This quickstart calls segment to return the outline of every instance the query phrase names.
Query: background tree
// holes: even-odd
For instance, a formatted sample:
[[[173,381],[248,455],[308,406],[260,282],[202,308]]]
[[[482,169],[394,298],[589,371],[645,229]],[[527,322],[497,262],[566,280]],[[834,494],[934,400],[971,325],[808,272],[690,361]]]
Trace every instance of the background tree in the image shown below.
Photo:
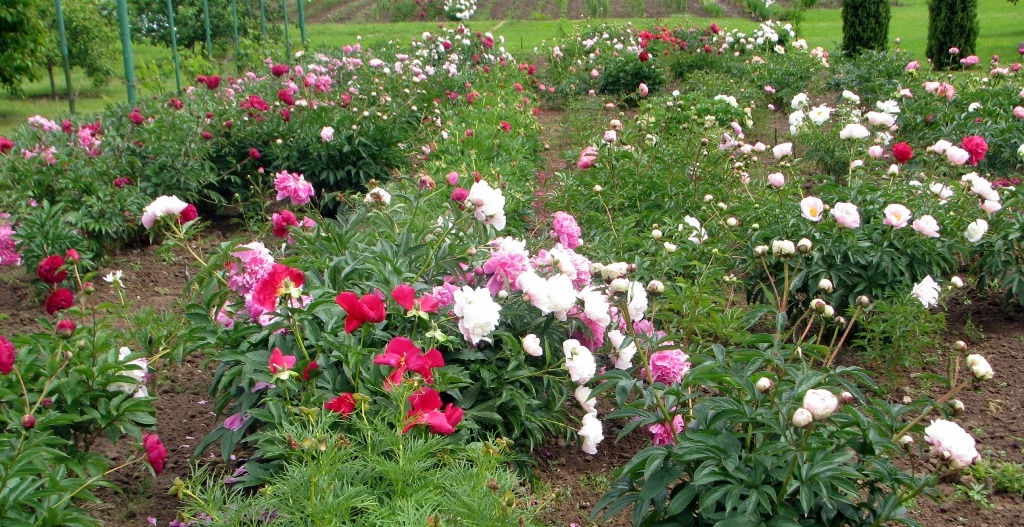
[[[37,15],[37,0],[0,0],[0,84],[13,94],[21,92],[20,85],[23,80],[33,80],[38,78],[43,62],[43,52],[45,44],[45,27]]]
[[[890,0],[843,0],[841,13],[843,28],[843,35],[842,50],[849,54],[856,54],[865,49],[881,51],[887,50],[889,25],[891,18]]]
[[[977,16],[977,0],[929,0],[929,22],[926,55],[936,69],[947,69],[958,66],[961,58],[974,54],[979,30],[979,24]],[[956,54],[950,53],[950,48],[956,48],[960,51]]]
[[[118,60],[121,56],[121,49],[115,15],[111,11],[103,11],[103,3],[99,0],[63,0],[62,5],[71,67],[81,67],[95,86],[105,85],[111,77],[118,74]],[[54,3],[50,0],[39,3],[40,19],[47,23],[47,41],[45,49],[45,64],[48,70],[52,93],[56,98],[56,86],[53,69],[62,67],[63,62],[57,29]]]
[[[133,18],[132,28],[135,35],[155,43],[171,46],[166,0],[129,0],[131,14]],[[205,31],[202,0],[175,0],[175,22],[178,30],[177,37],[178,45],[183,48],[194,48],[197,44],[202,47],[205,43]],[[211,37],[215,45],[231,46],[233,37],[233,26],[230,0],[209,0]],[[239,38],[253,38],[260,34],[260,13],[258,0],[238,0]],[[279,1],[265,0],[269,25],[280,13]]]

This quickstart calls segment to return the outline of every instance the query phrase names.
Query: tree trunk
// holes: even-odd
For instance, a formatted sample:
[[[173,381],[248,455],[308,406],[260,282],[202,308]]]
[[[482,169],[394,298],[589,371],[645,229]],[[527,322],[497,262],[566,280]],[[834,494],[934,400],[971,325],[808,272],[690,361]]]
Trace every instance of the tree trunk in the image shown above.
[[[54,72],[54,67],[52,64],[48,64],[47,67],[48,71],[51,90],[51,94],[54,100],[58,100],[55,81]]]

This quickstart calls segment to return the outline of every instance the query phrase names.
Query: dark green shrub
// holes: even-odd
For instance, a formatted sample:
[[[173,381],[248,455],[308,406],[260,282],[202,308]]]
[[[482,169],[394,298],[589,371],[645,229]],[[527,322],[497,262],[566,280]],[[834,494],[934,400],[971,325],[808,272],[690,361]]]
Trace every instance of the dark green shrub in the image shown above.
[[[977,0],[930,0],[928,5],[929,9],[929,22],[926,55],[932,62],[936,69],[946,69],[956,66],[961,58],[974,53],[979,27],[977,16]],[[957,48],[959,53],[950,53],[951,48]]]
[[[845,53],[856,54],[865,49],[881,51],[887,49],[888,31],[891,15],[889,0],[844,0],[842,8],[843,34],[842,48]]]

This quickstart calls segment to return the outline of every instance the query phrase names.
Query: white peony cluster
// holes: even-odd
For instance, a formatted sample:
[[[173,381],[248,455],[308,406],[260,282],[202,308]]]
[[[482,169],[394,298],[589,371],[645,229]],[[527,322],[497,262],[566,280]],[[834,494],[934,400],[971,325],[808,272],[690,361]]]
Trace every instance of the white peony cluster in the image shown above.
[[[454,292],[454,313],[460,318],[459,327],[467,341],[474,345],[493,331],[499,323],[501,306],[492,299],[487,287],[475,288],[465,286]]]
[[[506,224],[506,218],[504,208],[506,200],[501,190],[493,188],[484,180],[480,180],[473,185],[470,189],[467,201],[475,207],[474,212],[474,216],[484,224],[494,226],[496,230],[500,231],[504,229]]]
[[[150,204],[144,208],[141,223],[148,229],[152,228],[158,218],[167,215],[177,216],[189,205],[175,196],[168,196],[164,195],[157,198]]]

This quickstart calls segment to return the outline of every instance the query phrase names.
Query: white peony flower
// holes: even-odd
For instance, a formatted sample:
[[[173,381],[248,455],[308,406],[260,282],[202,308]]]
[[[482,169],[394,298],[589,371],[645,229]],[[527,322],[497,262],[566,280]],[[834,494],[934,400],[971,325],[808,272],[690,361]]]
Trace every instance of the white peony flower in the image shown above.
[[[136,382],[116,382],[107,386],[107,391],[120,391],[127,394],[132,394],[135,398],[148,397],[148,390],[144,383],[148,375],[148,360],[145,358],[140,358],[125,363],[129,366],[135,366],[134,369],[120,371],[118,375],[132,378]],[[127,347],[121,347],[119,351],[118,361],[123,361],[133,352]]]
[[[614,368],[624,370],[629,369],[632,365],[631,360],[638,350],[634,342],[630,342],[628,346],[623,347],[626,337],[622,332],[616,329],[616,330],[609,331],[607,335],[613,347],[613,351],[610,356],[614,363]]]
[[[987,221],[983,219],[979,219],[970,223],[967,228],[965,234],[968,241],[972,243],[978,243],[986,233],[989,226]]]
[[[454,306],[453,310],[456,316],[460,317],[459,327],[467,341],[474,345],[489,334],[497,327],[500,317],[501,306],[493,300],[487,288],[483,287],[474,289],[468,286],[464,286],[454,292]]]
[[[473,215],[485,225],[493,225],[497,231],[503,230],[506,224],[506,218],[504,208],[506,200],[501,190],[491,187],[485,180],[480,180],[471,187],[467,201],[475,207]]]
[[[941,288],[929,274],[920,282],[913,287],[912,293],[912,297],[919,299],[925,308],[930,308],[937,304]]]
[[[389,206],[391,199],[391,195],[385,190],[379,187],[376,187],[368,192],[364,199],[364,203],[369,205],[380,204],[384,206]]]
[[[596,447],[604,439],[602,428],[602,424],[595,414],[586,413],[581,421],[582,426],[577,434],[583,438],[583,443],[581,450],[585,453],[593,455],[597,453]]]
[[[572,381],[583,384],[590,380],[596,373],[596,361],[591,351],[575,339],[570,339],[563,342],[563,350],[566,360],[566,368]]]
[[[543,355],[543,350],[540,339],[536,335],[531,333],[522,338],[522,344],[525,353],[531,356],[539,357]]]
[[[639,282],[634,281],[629,283],[629,288],[627,298],[627,310],[632,321],[638,321],[643,319],[648,308],[648,296],[645,287]]]
[[[164,195],[157,198],[144,208],[141,222],[147,229],[152,228],[157,219],[165,215],[177,216],[189,205],[175,196],[168,196]]]
[[[587,414],[593,414],[596,418],[597,412],[597,398],[591,398],[592,389],[582,385],[577,387],[573,395]]]
[[[951,467],[958,469],[966,468],[980,457],[975,447],[975,440],[957,424],[946,420],[939,419],[933,421],[925,430],[925,440],[932,446],[933,450],[941,459],[949,462]]]
[[[689,216],[685,216],[684,221],[686,224],[693,228],[693,230],[687,239],[696,244],[700,244],[708,238],[707,234],[700,221],[693,217]]]

